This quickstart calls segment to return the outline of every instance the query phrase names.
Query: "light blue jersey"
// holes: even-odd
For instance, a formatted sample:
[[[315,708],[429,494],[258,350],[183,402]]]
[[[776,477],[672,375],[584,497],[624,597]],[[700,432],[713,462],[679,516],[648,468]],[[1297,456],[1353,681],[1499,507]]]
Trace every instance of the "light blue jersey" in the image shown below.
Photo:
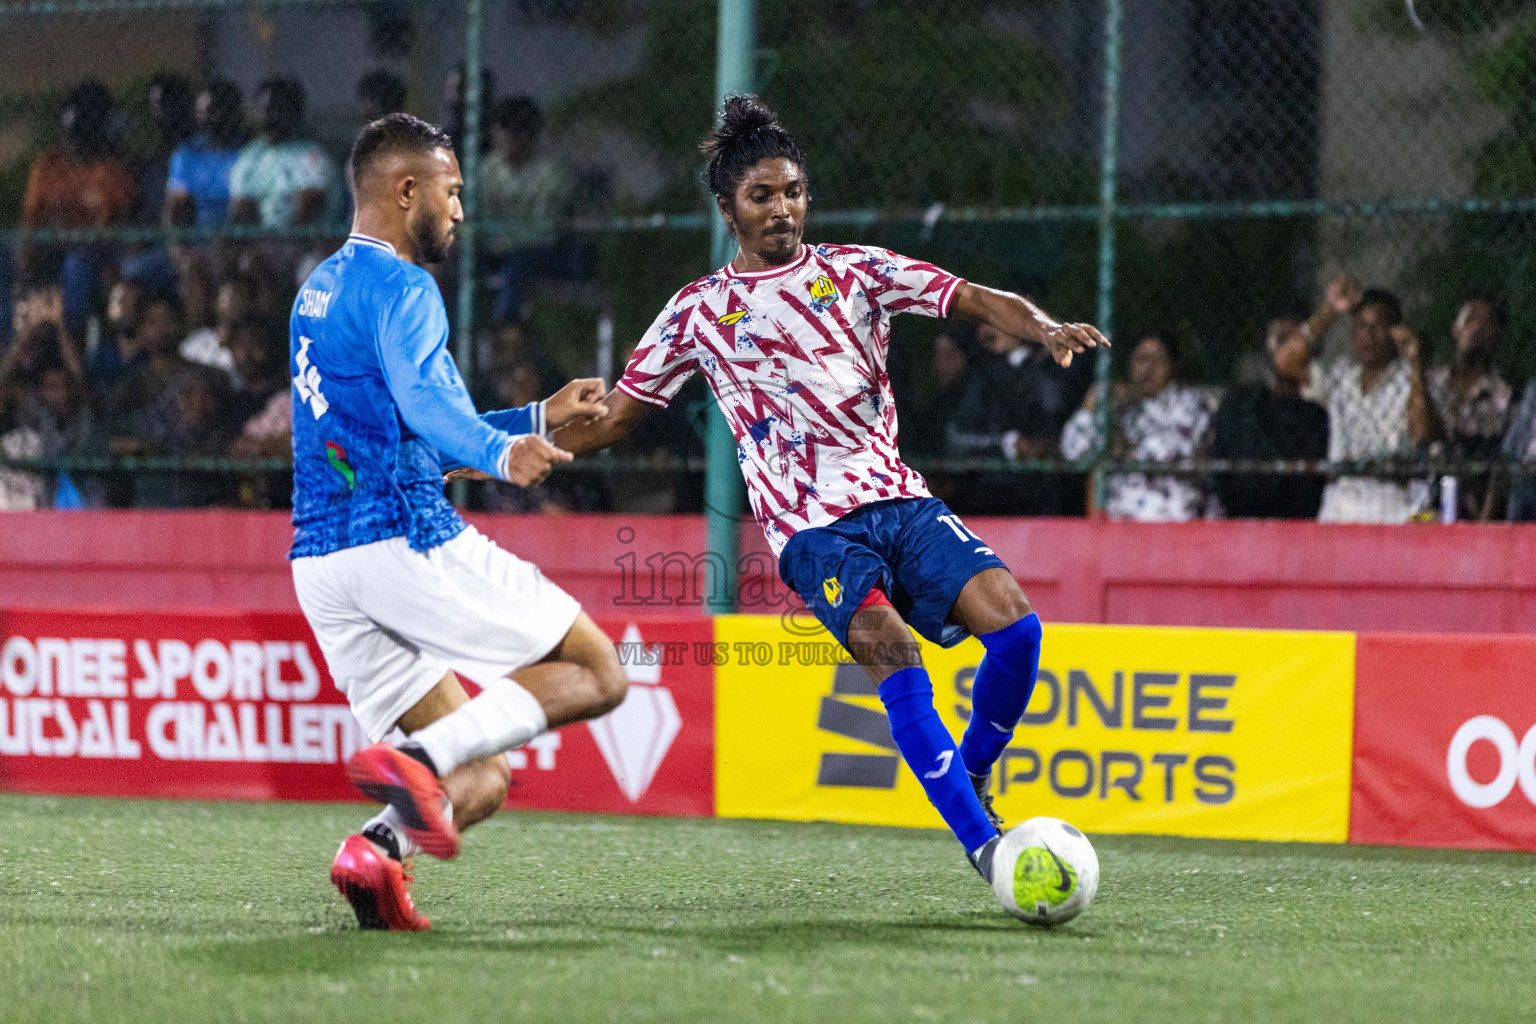
[[[464,465],[500,477],[505,452],[514,435],[544,433],[542,404],[478,415],[447,347],[449,328],[444,304],[435,280],[425,270],[398,257],[390,244],[355,234],[311,273],[296,299],[290,319],[290,369],[293,375],[294,539],[289,558],[319,555],[402,535],[414,550],[428,550],[457,536],[466,525],[442,493],[444,470]]]

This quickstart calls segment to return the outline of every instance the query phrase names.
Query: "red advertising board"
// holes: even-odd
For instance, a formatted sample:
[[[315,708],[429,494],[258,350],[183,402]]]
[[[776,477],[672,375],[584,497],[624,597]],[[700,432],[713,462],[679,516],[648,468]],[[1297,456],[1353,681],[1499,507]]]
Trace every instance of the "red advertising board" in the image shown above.
[[[0,790],[120,796],[319,800],[356,799],[341,766],[365,738],[330,678],[312,632],[299,614],[248,612],[149,613],[80,609],[0,611]],[[619,644],[632,685],[624,705],[604,718],[547,734],[513,755],[509,805],[611,812],[706,815],[713,813],[713,627],[709,619],[602,623]]]
[[[1536,850],[1536,637],[1390,634],[1361,634],[1357,642],[1354,761],[1349,839],[1354,842],[1425,846]]]

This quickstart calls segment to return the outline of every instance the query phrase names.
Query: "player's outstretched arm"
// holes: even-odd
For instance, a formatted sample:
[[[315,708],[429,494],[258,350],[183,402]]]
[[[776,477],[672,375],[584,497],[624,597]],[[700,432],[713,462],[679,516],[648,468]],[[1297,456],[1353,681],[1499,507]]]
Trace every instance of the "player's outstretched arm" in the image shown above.
[[[572,423],[589,423],[606,418],[610,412],[604,401],[605,383],[600,377],[572,380],[544,402],[545,430],[551,431]]]
[[[960,286],[951,303],[950,312],[960,318],[988,324],[1003,333],[1045,345],[1055,360],[1063,367],[1070,365],[1074,354],[1102,345],[1108,347],[1110,342],[1091,324],[1058,322],[1023,296],[970,283]]]
[[[652,408],[649,404],[635,399],[616,388],[608,393],[600,404],[604,411],[601,415],[578,416],[553,433],[552,439],[559,448],[578,456],[601,450],[623,439],[646,414]]]

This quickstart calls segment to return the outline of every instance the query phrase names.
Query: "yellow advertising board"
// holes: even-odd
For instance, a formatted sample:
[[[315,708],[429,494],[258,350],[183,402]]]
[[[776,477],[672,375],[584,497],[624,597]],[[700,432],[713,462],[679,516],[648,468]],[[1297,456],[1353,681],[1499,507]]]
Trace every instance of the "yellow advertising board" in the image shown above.
[[[1353,715],[1354,635],[1339,633],[1144,627],[1046,625],[1038,686],[1011,743],[993,771],[995,804],[1010,824],[1038,815],[1059,816],[1089,831],[1342,843],[1347,835]],[[716,812],[722,816],[914,826],[943,826],[916,779],[899,759],[874,685],[825,632],[807,638],[772,616],[725,616],[716,619],[716,643],[728,656],[716,670]],[[970,715],[970,685],[984,648],[972,638],[948,651],[923,641],[923,658],[934,684],[936,709],[957,738]]]

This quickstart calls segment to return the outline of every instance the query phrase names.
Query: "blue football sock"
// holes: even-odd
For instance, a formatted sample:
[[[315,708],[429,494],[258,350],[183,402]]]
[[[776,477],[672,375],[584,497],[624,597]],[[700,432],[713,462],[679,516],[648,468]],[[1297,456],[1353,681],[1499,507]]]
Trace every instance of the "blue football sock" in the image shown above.
[[[972,714],[959,747],[967,772],[975,776],[987,775],[1011,738],[1015,727],[1024,714],[1036,682],[1041,647],[1042,629],[1038,615],[1032,614],[1002,629],[978,637],[987,650],[974,676],[972,691]]]
[[[909,667],[894,673],[879,685],[879,694],[887,710],[892,736],[903,757],[918,778],[930,800],[969,854],[976,850],[997,834],[983,810],[970,781],[963,770],[954,742],[934,708],[932,685],[923,667]]]

